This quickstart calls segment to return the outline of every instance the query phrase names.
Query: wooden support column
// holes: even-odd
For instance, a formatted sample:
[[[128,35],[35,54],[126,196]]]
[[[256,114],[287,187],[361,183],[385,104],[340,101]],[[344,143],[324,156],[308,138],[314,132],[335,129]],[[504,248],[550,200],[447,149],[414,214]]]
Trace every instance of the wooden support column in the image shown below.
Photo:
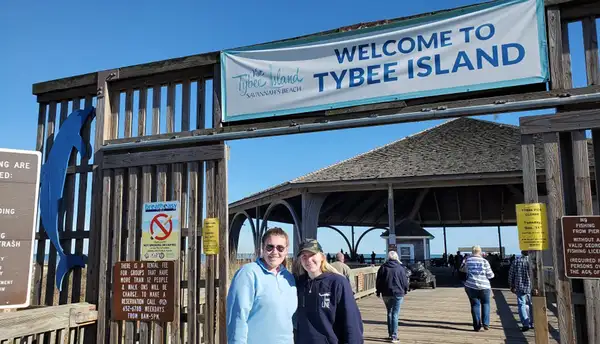
[[[446,262],[448,262],[448,257],[447,242],[446,227],[443,227],[443,232],[444,246],[444,250],[446,258]]]
[[[505,258],[504,257],[504,254],[502,246],[502,239],[501,230],[501,226],[498,226],[498,235],[499,247],[501,259]]]
[[[396,245],[396,229],[395,222],[394,199],[393,187],[390,183],[388,186],[388,225],[389,229],[388,244],[388,248],[390,244]],[[387,248],[386,251],[387,253]]]
[[[323,204],[329,193],[312,193],[304,192],[302,195],[302,211],[300,227],[301,227],[300,234],[302,240],[309,238],[317,239],[317,231],[320,211]]]
[[[535,340],[536,344],[547,344],[549,339],[548,324],[546,310],[546,302],[543,269],[543,264],[541,251],[530,251],[529,256],[532,264],[530,264],[531,270],[533,305],[533,309],[535,332]],[[535,158],[535,148],[533,135],[521,135],[522,155],[524,192],[524,203],[538,203],[537,176]]]

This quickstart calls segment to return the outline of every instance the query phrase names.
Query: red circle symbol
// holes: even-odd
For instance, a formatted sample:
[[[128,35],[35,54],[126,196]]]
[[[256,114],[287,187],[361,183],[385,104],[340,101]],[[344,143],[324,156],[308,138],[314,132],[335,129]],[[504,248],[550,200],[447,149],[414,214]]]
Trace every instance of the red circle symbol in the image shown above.
[[[150,233],[153,238],[160,241],[167,239],[170,235],[173,229],[173,225],[172,223],[171,216],[162,213],[156,215],[152,220],[150,224]]]

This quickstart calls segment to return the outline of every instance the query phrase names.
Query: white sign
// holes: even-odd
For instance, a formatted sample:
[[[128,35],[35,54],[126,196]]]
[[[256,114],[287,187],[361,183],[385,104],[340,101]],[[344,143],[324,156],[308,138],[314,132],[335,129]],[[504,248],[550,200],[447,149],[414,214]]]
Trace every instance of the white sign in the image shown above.
[[[543,0],[508,0],[480,5],[367,29],[225,51],[221,54],[223,107],[223,121],[230,121],[283,115],[398,100],[546,82],[548,78],[548,63]]]
[[[180,203],[177,201],[169,201],[165,202],[161,202],[145,203],[143,208],[142,225],[141,256],[142,260],[158,261],[173,260],[178,260],[180,255],[180,234],[181,230],[180,213]]]

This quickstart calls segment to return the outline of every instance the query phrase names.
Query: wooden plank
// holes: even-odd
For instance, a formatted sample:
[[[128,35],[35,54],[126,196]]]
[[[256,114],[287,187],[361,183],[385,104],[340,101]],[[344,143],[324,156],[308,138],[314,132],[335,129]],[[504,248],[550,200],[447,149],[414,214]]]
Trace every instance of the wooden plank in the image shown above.
[[[554,287],[556,291],[557,302],[559,331],[561,343],[576,344],[574,320],[573,304],[571,296],[571,284],[570,280],[566,278],[565,269],[561,219],[564,214],[563,191],[563,185],[561,175],[561,171],[559,149],[559,139],[556,133],[544,134],[544,148],[546,180],[548,211],[548,229],[550,234],[553,266],[555,272],[554,277]]]
[[[119,128],[120,106],[120,92],[114,91],[110,98],[111,110],[111,137],[114,138],[119,138]]]
[[[206,255],[206,289],[205,293],[206,297],[205,311],[204,336],[206,344],[215,344],[216,319],[217,315],[215,307],[216,305],[216,287],[215,283],[216,273],[216,257],[213,255]],[[216,182],[216,167],[214,161],[206,161],[206,216],[209,218],[217,217],[215,200]]]
[[[112,225],[109,230],[112,234],[112,240],[111,259],[106,273],[108,274],[107,278],[110,286],[114,285],[114,277],[112,273],[112,268],[117,262],[121,260],[121,243],[123,228],[122,229],[123,221],[123,207],[124,185],[124,177],[125,171],[122,169],[113,170],[115,175],[114,182],[114,192],[111,204],[112,212]],[[122,325],[122,321],[111,321],[110,342],[113,343],[119,343],[121,335]],[[112,305],[112,300],[108,297],[107,299],[109,310]],[[108,256],[109,251],[102,251]]]
[[[144,166],[142,169],[142,189],[141,202],[140,206],[151,201],[152,189],[153,181],[152,179],[153,175],[151,166]],[[139,322],[139,340],[140,344],[149,344],[151,336],[151,330],[148,322]],[[138,240],[141,236],[141,232],[137,234]]]
[[[202,66],[204,67],[199,67],[157,74],[153,74],[131,79],[119,79],[112,83],[111,86],[119,90],[136,89],[148,88],[157,85],[166,86],[172,83],[175,84],[181,83],[185,80],[195,80],[212,76],[212,70],[211,66]]]
[[[103,254],[99,255],[98,269],[100,270],[98,281],[98,320],[99,318],[96,340],[97,343],[105,343],[109,341],[107,327],[110,305],[108,291],[110,278],[108,278],[110,273],[109,268],[109,247],[110,238],[108,234],[111,229],[110,217],[111,213],[113,177],[113,171],[109,170],[104,170],[102,180],[103,180],[102,195],[101,230],[101,237],[100,250]]]
[[[185,79],[182,84],[182,122],[181,131],[190,131],[190,110],[191,102],[190,104],[191,98],[191,84],[189,79]]]
[[[176,85],[170,82],[167,89],[167,97],[166,120],[166,129],[167,133],[174,132],[175,126],[175,107]]]
[[[68,232],[73,232],[75,204],[75,186],[76,179],[74,174],[68,174],[65,178],[65,186],[63,194],[64,225],[59,227],[61,239],[60,241],[61,245],[66,253],[71,253],[72,240],[64,238],[64,234]],[[63,289],[59,295],[59,304],[64,304],[68,302],[69,296],[75,289],[79,289],[81,287],[71,283],[73,279],[72,272],[66,275],[63,282]],[[68,114],[68,102],[64,100],[61,104],[61,122],[67,119]],[[78,152],[74,149],[73,149],[69,157],[68,166],[74,167],[76,165]],[[74,111],[80,109],[80,99],[73,99],[73,105],[72,110]],[[79,270],[78,268],[73,270]]]
[[[171,343],[176,343],[181,342],[180,314],[181,312],[181,288],[180,284],[181,280],[181,258],[185,259],[185,257],[180,257],[180,259],[176,260],[174,266],[174,272],[175,276],[180,276],[175,280],[174,310],[174,316],[173,321],[169,323],[169,339]],[[172,182],[173,188],[173,194],[171,199],[179,201],[182,205],[182,173],[183,167],[181,163],[173,164]],[[181,222],[185,213],[182,210],[180,220]],[[180,252],[182,251],[180,247]]]
[[[591,190],[591,180],[589,170],[589,165],[588,160],[587,140],[585,136],[585,131],[575,131],[572,133],[573,139],[573,159],[575,178],[575,186],[577,201],[577,211],[578,215],[593,215],[592,197]],[[588,342],[595,343],[600,340],[600,300],[596,297],[600,287],[600,281],[587,279],[583,281],[586,300],[586,317]]]
[[[78,197],[77,204],[77,211],[76,230],[73,234],[80,233],[86,236],[86,238],[75,238],[75,255],[83,255],[84,239],[89,238],[90,233],[86,230],[87,220],[86,215],[87,211],[88,177],[88,171],[79,175]],[[73,289],[71,300],[72,303],[76,303],[82,301],[82,269],[75,269],[73,272],[73,285],[78,287]],[[84,126],[82,132],[82,137],[85,142],[90,142],[92,120],[89,120]],[[81,165],[88,165],[92,152],[88,152],[81,160]],[[92,96],[85,97],[84,107],[87,108],[92,106]],[[83,335],[84,329],[81,328],[80,335]],[[90,172],[92,171],[90,167]]]
[[[64,78],[38,83],[32,85],[32,92],[34,95],[38,95],[49,92],[74,88],[89,86],[95,86],[97,81],[97,72],[90,73]]]
[[[124,133],[124,137],[133,137],[133,91],[134,90],[130,89],[126,91],[125,104],[125,114]]]
[[[96,167],[93,172],[92,181],[92,186],[90,224],[90,238],[88,242],[89,247],[88,252],[88,261],[86,283],[86,301],[97,304],[101,292],[106,292],[100,289],[100,280],[99,276],[100,272],[101,250],[103,232],[102,230],[103,202],[103,192],[104,188],[103,173],[101,167]],[[106,71],[98,75],[96,111],[94,147],[94,154],[93,161],[97,163],[102,160],[102,154],[100,149],[107,139],[111,139],[110,123],[112,119],[110,112],[110,94],[107,81],[116,71]],[[100,318],[104,320],[98,322],[97,328],[91,327],[90,331],[85,331],[84,342],[93,342],[98,339],[93,337],[101,330],[104,336],[107,330],[100,328],[106,326],[105,318]],[[103,284],[101,288],[105,288]]]
[[[167,201],[167,181],[168,165],[157,165],[156,168],[157,181],[156,188],[157,201]],[[158,344],[165,343],[165,333],[164,329],[165,325],[164,323],[153,322],[153,344]]]
[[[138,107],[138,131],[137,136],[142,136],[146,135],[146,118],[147,114],[146,110],[147,106],[147,88],[142,88],[139,90]]]
[[[218,307],[219,318],[218,322],[219,336],[219,343],[223,344],[227,344],[226,310],[227,294],[229,287],[229,261],[230,257],[229,248],[229,232],[228,192],[228,168],[227,157],[217,161],[216,175],[216,198],[215,202],[217,207],[217,215],[219,219],[219,260],[218,264],[219,268],[218,281],[219,290]],[[225,146],[227,150],[230,148]]]
[[[568,111],[550,115],[525,116],[519,118],[520,122],[520,129],[522,134],[549,133],[554,132],[580,130],[600,128],[600,109],[591,109],[585,110]]]
[[[189,208],[188,227],[192,234],[188,239],[187,258],[187,293],[188,297],[187,338],[187,343],[199,343],[199,336],[197,323],[198,307],[198,293],[197,280],[199,273],[198,266],[200,262],[197,260],[198,242],[198,222],[202,215],[201,211],[199,214],[197,204],[199,199],[203,198],[202,187],[198,182],[198,177],[201,173],[198,162],[187,163],[189,172],[189,189],[188,200]]]
[[[206,81],[203,77],[202,79],[197,80],[197,96],[196,119],[197,123],[196,125],[196,129],[205,129],[206,115],[205,113],[206,109],[205,101],[206,95]]]
[[[576,6],[567,7],[562,9],[561,16],[564,21],[576,21],[588,17],[600,17],[600,4],[596,1],[591,0],[591,2],[579,4]]]
[[[375,114],[379,117],[408,113],[420,112],[426,109],[447,108],[447,109],[486,105],[490,106],[477,113],[470,112],[463,115],[452,115],[452,117],[461,117],[479,114],[489,114],[506,112],[506,110],[495,109],[493,105],[527,100],[556,98],[566,95],[581,95],[592,94],[600,92],[600,84],[599,86],[575,88],[571,89],[534,92],[524,92],[516,94],[502,96],[471,98],[466,100],[442,101],[428,103],[381,111],[366,110],[360,113],[356,112],[346,115],[328,116],[327,120],[331,122],[350,119],[367,118]],[[292,122],[296,125],[322,123],[325,112],[307,113],[305,117],[290,119],[276,119],[259,123],[241,124],[230,124],[218,129],[199,129],[189,132],[181,132],[174,134],[164,134],[126,139],[113,140],[108,143],[111,144],[168,139],[175,137],[181,137],[211,135],[215,133],[228,133],[250,131],[262,129],[289,127]],[[549,108],[545,105],[532,105],[526,109],[531,110]],[[433,115],[428,119],[438,119],[445,118],[443,112]],[[424,119],[404,118],[401,123],[421,121]]]
[[[74,88],[45,93],[39,94],[36,101],[41,102],[60,101],[66,99],[79,98],[83,98],[96,95],[96,85],[89,85],[87,86]]]
[[[33,281],[33,287],[32,304],[37,305],[41,305],[42,285],[42,280],[45,256],[44,257],[45,249],[45,241],[37,241],[38,248],[37,249]],[[46,115],[48,106],[44,102],[39,104],[36,144],[36,150],[43,154],[45,144],[44,144],[46,121]],[[38,225],[37,232],[45,233],[40,221]]]
[[[523,174],[524,196],[524,203],[538,203],[537,176],[535,157],[535,145],[532,135],[521,135]],[[543,268],[543,260],[541,251],[530,251],[529,254],[531,261],[532,296],[533,295],[544,299],[543,305],[545,305],[545,295]],[[536,340],[536,344],[548,343],[548,335],[549,337],[548,325],[545,308],[533,308],[534,324],[540,324],[540,327],[535,326]]]
[[[563,77],[562,46],[563,48],[562,39],[561,24],[560,9],[556,7],[547,8],[546,12],[548,36],[548,41],[549,59],[551,82],[551,89],[563,89],[564,87],[562,82]]]
[[[49,242],[49,251],[47,267],[47,271],[45,275],[46,279],[45,298],[44,305],[53,305],[55,285],[52,281],[55,281],[56,261],[56,250],[53,245]],[[49,112],[46,137],[46,160],[54,142],[54,137],[56,133],[56,124],[57,102],[51,102],[49,106]],[[39,245],[38,248],[39,255],[43,258],[45,255],[45,251],[43,251],[45,245]]]
[[[129,262],[137,259],[136,253],[138,244],[137,235],[138,213],[140,208],[138,208],[138,193],[139,189],[138,184],[138,176],[140,169],[138,168],[128,168],[128,180],[127,185],[128,189],[127,204],[127,225],[126,229],[127,233],[127,245],[126,258]],[[136,322],[132,321],[125,322],[125,343],[135,343],[135,334]]]
[[[115,168],[132,167],[153,164],[161,164],[191,162],[201,160],[213,160],[223,158],[224,150],[223,145],[218,145],[200,146],[148,151],[128,153],[105,154],[103,158],[102,163],[105,168]]]
[[[124,79],[156,74],[179,70],[182,70],[197,67],[212,65],[219,61],[219,52],[210,52],[208,53],[200,54],[177,58],[165,60],[125,67],[120,69],[119,78]]]
[[[585,53],[587,82],[588,86],[600,84],[600,75],[598,41],[596,23],[595,17],[591,16],[583,19],[582,21]]]
[[[160,119],[161,97],[161,86],[156,84],[153,88],[152,113],[152,135],[160,134]]]

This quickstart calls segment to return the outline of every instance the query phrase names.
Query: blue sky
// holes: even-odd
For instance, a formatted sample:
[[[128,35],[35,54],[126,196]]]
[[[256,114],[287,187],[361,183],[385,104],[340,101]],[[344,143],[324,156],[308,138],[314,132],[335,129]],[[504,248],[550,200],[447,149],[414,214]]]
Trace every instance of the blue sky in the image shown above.
[[[253,1],[126,1],[79,2],[71,1],[5,1],[0,3],[0,97],[3,106],[0,148],[35,149],[37,105],[31,90],[32,83],[106,69],[241,46],[298,36],[358,23],[410,15],[483,2],[470,0],[389,1],[373,0],[368,2],[352,0],[340,1],[307,0],[299,2],[289,2],[269,0]],[[234,201],[273,185],[299,176],[438,124],[439,120],[418,123],[229,142],[232,148],[229,166],[229,200]],[[497,232],[495,228],[457,228],[448,230],[448,250],[455,251],[457,247],[474,245],[497,246]],[[583,86],[586,82],[580,24],[570,24],[571,46],[575,86]],[[327,251],[334,252],[343,247],[341,238],[330,230],[320,229],[319,236]],[[374,231],[365,237],[359,252],[383,251],[384,246],[378,232]],[[518,252],[518,244],[516,228],[503,228],[503,240],[508,252]],[[438,238],[432,242],[432,253],[441,253],[443,249],[441,229],[429,229]],[[241,238],[240,252],[251,251],[249,230],[246,225]],[[500,114],[495,120],[517,125],[519,116],[532,114]],[[482,116],[487,119],[494,120],[492,116]]]

